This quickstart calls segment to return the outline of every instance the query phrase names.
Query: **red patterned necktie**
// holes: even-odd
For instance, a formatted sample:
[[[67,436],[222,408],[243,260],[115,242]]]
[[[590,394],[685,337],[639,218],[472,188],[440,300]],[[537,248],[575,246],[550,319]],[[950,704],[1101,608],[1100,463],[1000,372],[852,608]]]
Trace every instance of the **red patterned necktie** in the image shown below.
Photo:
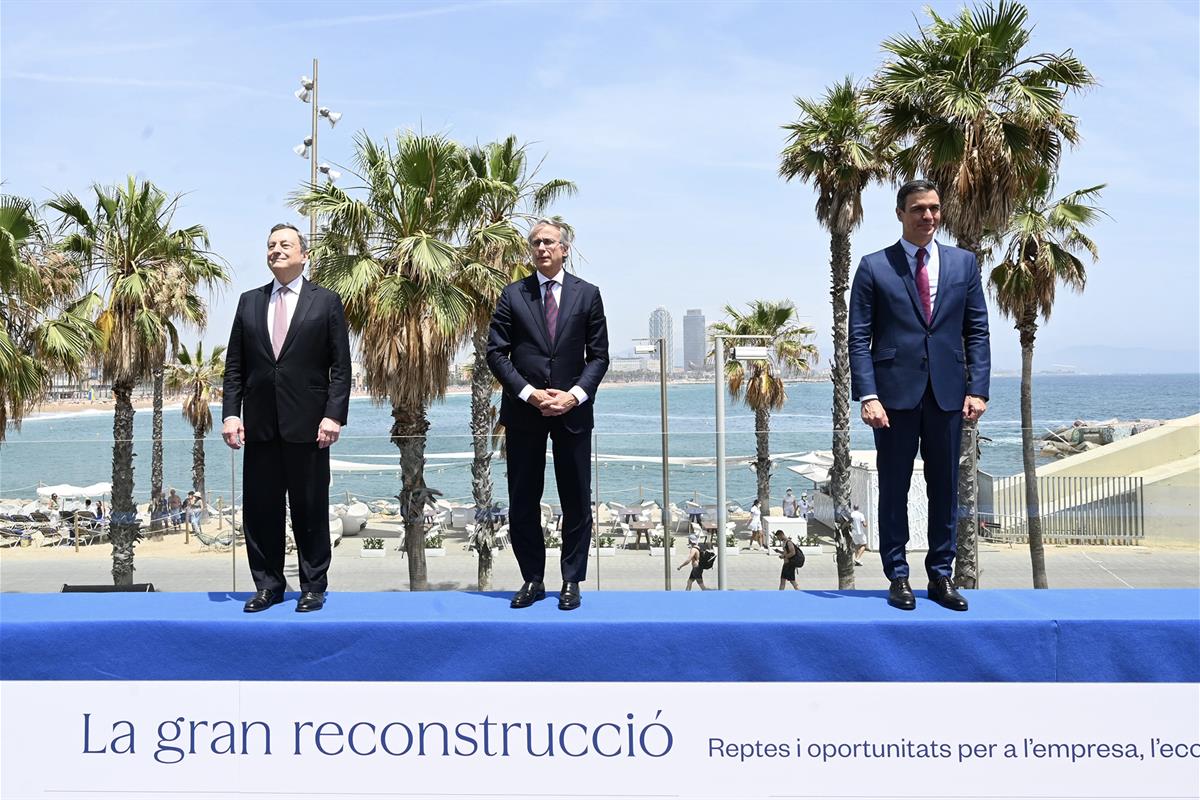
[[[927,252],[925,248],[919,248],[916,254],[916,272],[915,279],[917,291],[923,310],[926,324],[931,323],[932,311],[929,276],[927,266]]]
[[[546,324],[551,343],[553,344],[556,334],[556,326],[558,314],[558,306],[553,294],[553,290],[558,282],[551,280],[545,283],[546,294],[544,303]]]

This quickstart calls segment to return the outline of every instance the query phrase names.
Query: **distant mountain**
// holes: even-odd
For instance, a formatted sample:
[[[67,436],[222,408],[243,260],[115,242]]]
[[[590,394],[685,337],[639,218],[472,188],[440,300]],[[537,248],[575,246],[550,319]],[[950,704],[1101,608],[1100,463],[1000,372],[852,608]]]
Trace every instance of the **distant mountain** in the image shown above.
[[[1039,372],[1071,372],[1097,374],[1150,374],[1173,373],[1200,373],[1200,350],[1171,350],[1146,347],[1126,347],[1102,345],[1081,345],[1043,352],[1039,350],[1035,351],[1035,369]]]

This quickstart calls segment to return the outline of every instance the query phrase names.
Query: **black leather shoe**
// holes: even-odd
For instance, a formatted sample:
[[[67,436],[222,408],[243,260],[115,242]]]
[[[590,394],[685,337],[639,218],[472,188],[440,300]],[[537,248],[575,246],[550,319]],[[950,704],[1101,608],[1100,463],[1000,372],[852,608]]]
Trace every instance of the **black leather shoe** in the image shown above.
[[[914,610],[916,606],[915,598],[907,578],[897,578],[891,582],[888,595],[888,603],[889,605],[902,610]]]
[[[578,582],[570,581],[565,581],[562,586],[558,606],[559,610],[573,610],[579,607],[581,603],[581,596]]]
[[[939,577],[930,581],[928,588],[928,594],[930,599],[942,606],[953,611],[965,611],[969,608],[967,601],[957,590],[953,585],[949,577]]]
[[[296,606],[296,612],[308,612],[317,611],[324,607],[324,592],[303,592]]]
[[[544,583],[537,581],[526,581],[513,597],[510,603],[510,608],[523,608],[531,606],[533,603],[545,597],[545,592]]]
[[[281,603],[284,599],[282,593],[277,593],[269,589],[260,590],[244,604],[244,612],[249,613],[261,612],[276,604]]]

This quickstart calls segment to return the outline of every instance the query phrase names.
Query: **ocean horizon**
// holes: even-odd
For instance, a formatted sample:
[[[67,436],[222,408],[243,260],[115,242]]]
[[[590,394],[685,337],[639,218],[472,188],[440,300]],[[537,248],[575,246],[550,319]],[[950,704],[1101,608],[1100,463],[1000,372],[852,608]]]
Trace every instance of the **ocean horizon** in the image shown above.
[[[33,497],[37,486],[62,483],[82,485],[111,480],[112,409],[79,409],[32,416],[0,446],[0,498]],[[1068,425],[1076,419],[1167,420],[1200,413],[1200,374],[1092,375],[1042,373],[1034,379],[1034,421],[1039,431]],[[602,499],[628,502],[661,497],[659,390],[658,384],[603,384],[596,397],[595,453],[604,457],[638,459],[628,462],[601,459],[595,474]],[[398,451],[388,438],[391,410],[363,396],[352,400],[349,424],[332,453],[334,460],[364,465],[365,471],[333,473],[331,503],[347,498],[393,500],[399,490]],[[470,396],[460,391],[430,406],[426,482],[449,501],[470,503]],[[771,455],[831,449],[832,386],[827,380],[789,383],[786,406],[771,414]],[[997,477],[1021,471],[1019,377],[994,376],[989,408],[981,423],[982,446],[981,469]],[[672,457],[712,458],[715,453],[715,393],[711,383],[668,384],[670,448]],[[176,403],[164,408],[164,487],[191,489],[192,433]],[[228,501],[232,479],[241,484],[240,457],[219,439],[219,420],[205,441],[207,491]],[[756,448],[753,411],[726,395],[726,457],[752,458]],[[677,503],[693,498],[712,502],[717,472],[713,466],[671,465],[671,500]],[[140,409],[135,415],[135,495],[140,503],[149,499],[152,413]],[[727,467],[728,497],[747,506],[755,493],[755,475],[747,464]],[[809,480],[790,473],[781,464],[772,477],[772,497],[775,504],[789,485],[797,492],[813,488]],[[851,447],[857,450],[873,449],[873,437],[852,408]],[[503,460],[492,460],[496,499],[503,502],[506,496]],[[548,468],[545,499],[556,501],[552,469]]]

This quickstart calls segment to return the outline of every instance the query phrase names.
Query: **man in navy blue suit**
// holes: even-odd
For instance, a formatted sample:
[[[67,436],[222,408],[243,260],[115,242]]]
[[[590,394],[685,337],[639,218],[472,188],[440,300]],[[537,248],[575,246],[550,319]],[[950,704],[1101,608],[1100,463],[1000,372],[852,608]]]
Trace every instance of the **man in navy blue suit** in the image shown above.
[[[563,583],[558,606],[564,611],[580,607],[579,583],[585,579],[592,526],[590,499],[591,436],[595,395],[609,365],[607,325],[599,289],[564,270],[571,244],[571,228],[545,218],[534,224],[528,236],[536,273],[503,289],[490,325],[487,357],[489,367],[503,387],[500,420],[505,427],[508,475],[510,539],[525,583],[510,601],[513,608],[527,607],[544,597],[545,548],[540,518],[540,501],[543,493],[547,436],[551,439],[556,481],[563,512],[561,564]]]
[[[916,607],[909,582],[907,498],[916,455],[920,451],[927,488],[929,550],[925,561],[930,599],[951,610],[966,611],[967,603],[951,583],[958,512],[957,485],[963,416],[976,421],[986,410],[990,377],[990,351],[987,309],[976,258],[971,252],[939,243],[934,237],[940,222],[941,206],[937,187],[927,180],[908,181],[898,192],[896,214],[903,227],[900,242],[863,258],[855,274],[850,297],[849,348],[853,398],[861,401],[861,419],[874,430],[879,481],[878,519],[881,561],[890,583],[888,604],[908,611]]]

